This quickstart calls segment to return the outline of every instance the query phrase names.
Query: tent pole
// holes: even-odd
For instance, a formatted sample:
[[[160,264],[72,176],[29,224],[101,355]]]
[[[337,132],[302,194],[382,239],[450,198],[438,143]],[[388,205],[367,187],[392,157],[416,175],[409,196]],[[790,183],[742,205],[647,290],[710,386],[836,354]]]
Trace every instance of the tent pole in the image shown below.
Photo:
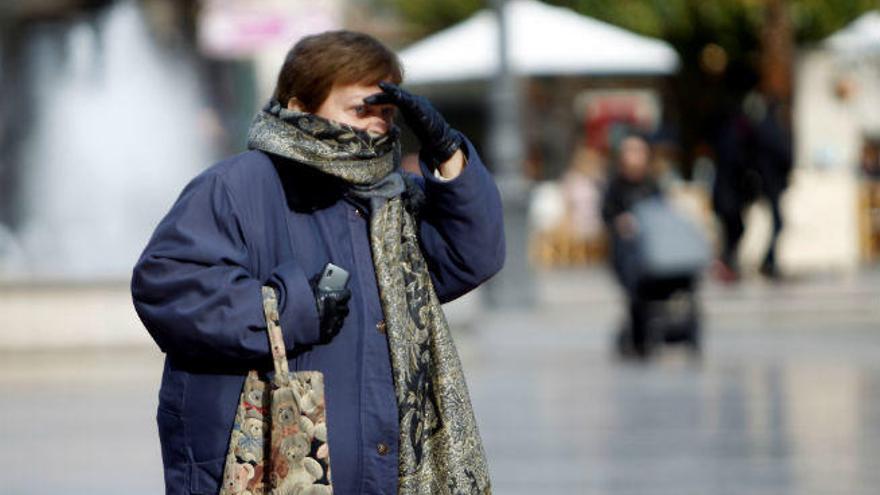
[[[523,145],[520,114],[520,105],[522,100],[516,75],[511,68],[507,39],[509,25],[505,0],[492,0],[491,4],[498,18],[498,68],[490,86],[490,107],[489,150],[503,202],[507,254],[504,269],[490,282],[488,294],[490,305],[497,308],[528,307],[535,304],[535,281],[528,259],[528,224],[527,219],[528,203],[531,185],[524,172]]]

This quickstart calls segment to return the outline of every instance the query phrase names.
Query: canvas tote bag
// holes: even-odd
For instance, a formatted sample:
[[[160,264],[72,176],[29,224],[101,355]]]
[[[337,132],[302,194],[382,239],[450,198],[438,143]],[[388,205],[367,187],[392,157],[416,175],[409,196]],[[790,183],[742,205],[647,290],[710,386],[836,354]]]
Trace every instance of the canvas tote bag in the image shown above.
[[[274,375],[269,382],[254,370],[250,371],[245,381],[236,413],[223,474],[223,482],[220,495],[321,495],[332,494],[324,394],[323,373],[316,371],[289,372],[285,346],[279,321],[277,296],[273,287],[262,287],[263,306],[268,328],[268,336],[274,362]]]

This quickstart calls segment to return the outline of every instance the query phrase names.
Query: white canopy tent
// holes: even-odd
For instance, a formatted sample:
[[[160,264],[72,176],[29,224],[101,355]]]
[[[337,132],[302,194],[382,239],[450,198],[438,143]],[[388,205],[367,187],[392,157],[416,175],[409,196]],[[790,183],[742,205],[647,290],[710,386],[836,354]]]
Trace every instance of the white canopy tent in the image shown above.
[[[865,13],[843,29],[835,33],[826,39],[827,46],[833,50],[848,55],[859,56],[880,54],[880,11],[875,10]]]
[[[509,26],[508,37],[511,70],[520,75],[667,75],[675,72],[679,65],[678,56],[669,44],[659,40],[639,35],[609,24],[581,15],[569,9],[551,6],[535,0],[512,0],[507,3]],[[496,14],[490,10],[482,10],[460,23],[417,42],[400,52],[408,84],[423,84],[488,79],[498,70],[498,24]]]

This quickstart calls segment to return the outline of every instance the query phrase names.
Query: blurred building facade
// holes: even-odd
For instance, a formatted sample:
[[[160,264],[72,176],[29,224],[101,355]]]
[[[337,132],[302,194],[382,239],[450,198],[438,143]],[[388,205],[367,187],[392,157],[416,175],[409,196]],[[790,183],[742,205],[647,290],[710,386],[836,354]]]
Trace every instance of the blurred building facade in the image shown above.
[[[880,248],[876,241],[880,228],[880,205],[877,200],[877,174],[870,160],[870,150],[880,139],[880,115],[876,110],[880,105],[880,11],[871,11],[816,46],[803,48],[798,57],[796,79],[795,121],[797,142],[797,166],[788,207],[791,223],[782,248],[792,266],[819,266],[854,270],[861,264],[880,258]]]

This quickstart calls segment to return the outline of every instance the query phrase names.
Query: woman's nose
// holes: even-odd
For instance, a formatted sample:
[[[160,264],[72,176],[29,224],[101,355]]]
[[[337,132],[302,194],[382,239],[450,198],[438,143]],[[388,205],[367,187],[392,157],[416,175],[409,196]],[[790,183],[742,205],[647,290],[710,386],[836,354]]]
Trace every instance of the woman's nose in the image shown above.
[[[367,130],[384,134],[388,130],[390,123],[380,117],[371,117],[368,122],[366,126]]]

